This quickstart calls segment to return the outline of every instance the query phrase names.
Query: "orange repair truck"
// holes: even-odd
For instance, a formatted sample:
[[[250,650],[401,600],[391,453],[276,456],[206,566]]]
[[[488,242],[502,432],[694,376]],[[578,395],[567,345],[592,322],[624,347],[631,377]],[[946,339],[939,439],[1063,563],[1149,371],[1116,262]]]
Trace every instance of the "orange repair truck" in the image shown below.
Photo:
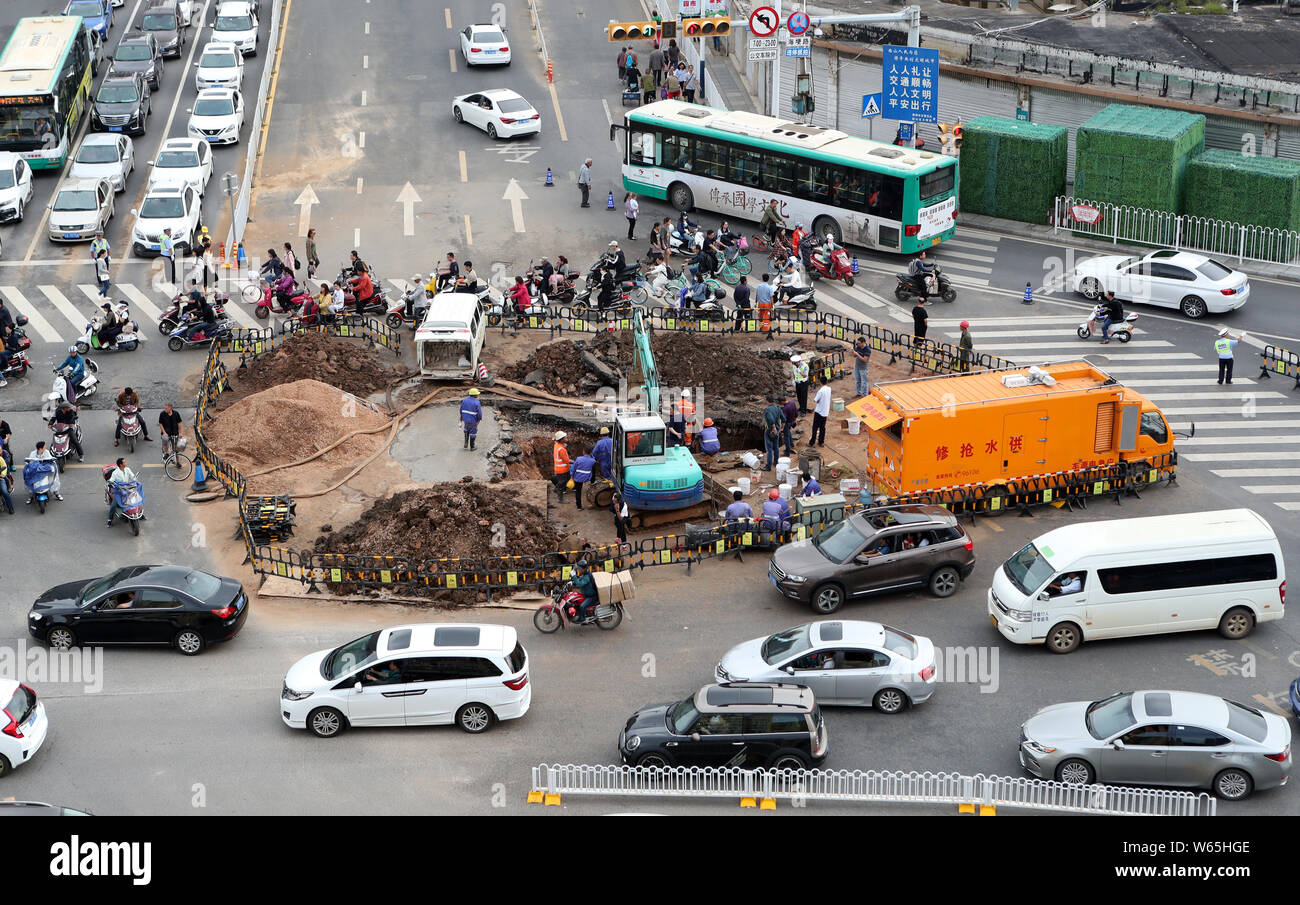
[[[1151,401],[1088,362],[1070,362],[1027,368],[929,377],[874,385],[870,394],[846,406],[866,427],[865,465],[879,492],[897,495],[983,484],[993,492],[1009,481],[1044,475],[1063,475],[1083,469],[1144,460],[1167,471],[1173,468],[1173,432],[1159,409]]]

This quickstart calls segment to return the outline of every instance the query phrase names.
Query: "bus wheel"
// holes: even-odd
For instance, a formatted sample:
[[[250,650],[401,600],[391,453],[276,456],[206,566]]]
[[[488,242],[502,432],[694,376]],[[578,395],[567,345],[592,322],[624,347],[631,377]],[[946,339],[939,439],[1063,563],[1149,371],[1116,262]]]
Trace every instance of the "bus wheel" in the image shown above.
[[[693,194],[690,188],[686,185],[682,183],[674,183],[669,189],[668,198],[671,205],[680,212],[686,212],[692,210],[694,206]]]
[[[817,236],[825,236],[829,231],[836,245],[843,245],[843,236],[842,231],[837,221],[828,216],[822,216],[814,220],[813,225],[813,233]]]

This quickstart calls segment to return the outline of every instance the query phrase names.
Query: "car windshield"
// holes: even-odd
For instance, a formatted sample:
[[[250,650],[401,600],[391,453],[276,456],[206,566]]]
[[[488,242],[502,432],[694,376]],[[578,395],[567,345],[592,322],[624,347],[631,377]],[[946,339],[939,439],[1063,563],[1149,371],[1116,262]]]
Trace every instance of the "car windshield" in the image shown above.
[[[357,668],[375,660],[378,639],[380,633],[377,631],[354,640],[335,649],[322,662],[321,675],[328,680],[338,679]]]
[[[54,211],[89,211],[97,209],[95,192],[91,190],[66,190],[59,193],[53,207]]]
[[[123,44],[118,47],[114,55],[115,61],[143,61],[151,59],[152,55],[149,47],[144,44]]]
[[[12,171],[0,171],[0,189],[4,189],[13,188],[15,185],[15,178]]]
[[[199,65],[203,68],[231,68],[237,66],[236,58],[233,53],[225,52],[207,52],[203,56]]]
[[[1094,738],[1103,739],[1116,735],[1128,729],[1134,724],[1135,720],[1131,704],[1132,693],[1123,693],[1089,704],[1085,716],[1085,723],[1088,731]]]
[[[822,554],[835,563],[843,563],[860,550],[867,539],[850,520],[846,519],[822,531],[811,542]]]
[[[170,196],[168,197],[151,197],[146,199],[140,210],[140,217],[144,219],[170,219],[183,217],[185,212],[183,202],[179,197]]]
[[[175,17],[169,14],[156,14],[150,15],[146,14],[142,21],[142,27],[144,30],[167,31],[172,31],[176,30],[176,21]]]
[[[474,31],[474,43],[481,44],[496,44],[505,43],[505,39],[502,32],[492,29]]]
[[[510,98],[499,100],[497,104],[501,111],[507,113],[513,113],[527,111],[531,110],[531,105],[526,101],[520,98]]]
[[[250,30],[252,26],[250,17],[246,15],[229,15],[225,16],[218,16],[213,30],[220,31],[243,31]]]
[[[801,653],[811,648],[811,643],[809,635],[809,626],[804,624],[773,635],[764,641],[761,650],[761,655],[767,664],[774,664]]]
[[[215,596],[221,585],[220,579],[206,572],[194,570],[189,572],[184,579],[187,592],[200,601],[206,601]]]
[[[668,724],[671,731],[678,735],[686,735],[697,720],[699,713],[694,704],[693,698],[688,698],[672,706],[668,713]]]
[[[67,14],[91,18],[97,18],[103,16],[103,6],[100,0],[77,0],[68,7]]]
[[[1196,270],[1204,276],[1214,281],[1219,281],[1230,277],[1234,274],[1231,269],[1213,260],[1208,260],[1196,267]]]
[[[1053,568],[1032,542],[1020,550],[1004,563],[1004,571],[1013,584],[1022,594],[1029,595],[1042,586],[1053,573]]]
[[[906,633],[883,625],[884,633],[884,647],[891,652],[908,659],[915,659],[918,651],[918,646],[914,637]]]
[[[102,85],[96,97],[97,101],[107,103],[134,103],[139,99],[139,95],[133,82],[123,84],[107,84]]]
[[[167,151],[160,154],[156,161],[156,166],[162,168],[198,167],[200,163],[197,152],[186,150],[184,151]]]
[[[81,590],[79,598],[79,603],[84,603],[97,597],[103,593],[117,581],[121,570],[107,576],[89,581]]]
[[[234,112],[233,100],[227,96],[219,98],[198,99],[193,109],[194,116],[216,116],[229,115]]]

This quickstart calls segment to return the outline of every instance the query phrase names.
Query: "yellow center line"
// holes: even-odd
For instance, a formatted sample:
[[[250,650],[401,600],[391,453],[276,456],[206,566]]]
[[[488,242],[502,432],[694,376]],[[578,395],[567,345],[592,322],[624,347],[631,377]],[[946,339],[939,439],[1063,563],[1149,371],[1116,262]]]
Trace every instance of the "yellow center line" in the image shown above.
[[[1260,655],[1268,659],[1277,659],[1277,656],[1270,652],[1244,639],[1239,639],[1239,643]]]
[[[450,8],[444,8],[445,16],[445,20],[446,28],[449,29],[453,28],[451,12]]]
[[[555,112],[556,120],[562,142],[567,142],[567,136],[555,86],[552,82],[549,86],[549,90]]]
[[[1202,666],[1218,676],[1226,676],[1228,672],[1212,663],[1200,654],[1194,654],[1189,657],[1190,660]]]
[[[254,184],[249,200],[249,211],[250,221],[255,207],[266,145],[269,134],[269,128],[278,82],[278,78],[283,46],[288,29],[292,0],[285,0],[285,4],[279,39],[274,60],[267,63],[273,65],[271,84],[268,92],[267,105],[263,120],[254,173]]]
[[[467,160],[465,150],[460,150],[458,153],[459,158],[460,178],[461,182],[467,182]]]
[[[457,68],[455,50],[449,48],[449,54],[450,70],[453,74],[457,72]]]
[[[473,245],[470,217],[467,213],[464,217],[465,224],[466,244],[469,245]]]
[[[1291,714],[1279,707],[1265,696],[1261,694],[1255,694],[1251,697],[1263,706],[1269,709],[1273,712],[1281,716],[1289,718]]]

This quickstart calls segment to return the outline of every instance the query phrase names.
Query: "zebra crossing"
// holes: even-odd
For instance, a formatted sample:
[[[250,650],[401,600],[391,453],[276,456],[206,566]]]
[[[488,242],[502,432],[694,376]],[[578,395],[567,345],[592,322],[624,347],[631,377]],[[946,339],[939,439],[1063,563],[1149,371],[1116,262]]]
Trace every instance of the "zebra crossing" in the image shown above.
[[[1162,410],[1174,430],[1187,430],[1194,421],[1196,435],[1177,439],[1180,461],[1194,464],[1264,502],[1287,511],[1300,511],[1300,445],[1300,396],[1289,392],[1290,382],[1259,380],[1250,350],[1239,347],[1232,387],[1217,385],[1217,360],[1210,354],[1172,351],[1175,345],[1135,327],[1131,344],[1112,342],[1103,350],[1110,362],[1102,366],[1106,372],[1143,393]],[[1101,349],[1093,342],[1082,342],[1073,334],[1081,320],[1080,314],[1029,317],[973,318],[972,334],[977,352],[988,352],[1024,365],[1070,360]],[[929,337],[955,344],[961,318],[931,318],[929,322]]]
[[[938,263],[944,272],[961,283],[988,286],[999,247],[999,238],[985,235],[966,235],[960,233],[927,253],[927,258]]]
[[[39,342],[67,346],[83,336],[86,326],[98,312],[102,301],[97,284],[81,283],[68,288],[43,283],[28,289],[0,284],[0,295],[15,315],[25,315],[29,320],[27,331],[34,346]],[[129,303],[133,318],[140,324],[141,330],[154,334],[165,310],[171,306],[171,296],[152,289],[147,291],[131,283],[113,283],[109,298],[125,298]],[[233,294],[225,312],[241,327],[257,329],[265,327],[267,322],[256,318],[254,306],[241,302]]]

